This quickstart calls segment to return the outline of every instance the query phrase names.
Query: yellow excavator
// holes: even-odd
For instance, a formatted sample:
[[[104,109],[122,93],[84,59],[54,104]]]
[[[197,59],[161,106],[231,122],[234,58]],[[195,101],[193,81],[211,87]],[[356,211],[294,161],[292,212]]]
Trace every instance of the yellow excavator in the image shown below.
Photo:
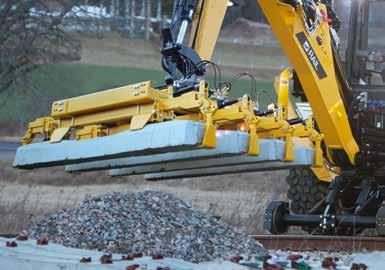
[[[382,29],[381,24],[370,17],[374,9],[385,8],[385,1],[353,0],[344,9],[350,16],[350,24],[341,23],[329,0],[257,0],[292,66],[277,76],[274,84],[278,101],[262,109],[255,97],[229,98],[232,82],[222,81],[219,68],[211,59],[229,0],[178,0],[175,5],[171,23],[163,32],[162,65],[167,74],[164,85],[155,87],[151,80],[92,94],[54,102],[51,115],[30,123],[14,161],[14,167],[27,169],[63,165],[70,172],[78,172],[110,169],[110,175],[144,174],[151,180],[268,170],[289,169],[288,184],[288,202],[274,201],[269,204],[265,213],[265,229],[274,234],[286,233],[289,226],[299,226],[308,232],[322,234],[356,234],[373,227],[379,235],[385,235],[385,208],[382,204],[385,197],[385,134],[384,125],[385,105],[384,38],[373,32]],[[212,67],[216,74],[213,86],[205,78],[208,67]],[[347,42],[337,35],[341,27],[349,28]],[[237,77],[253,75],[241,73]]]

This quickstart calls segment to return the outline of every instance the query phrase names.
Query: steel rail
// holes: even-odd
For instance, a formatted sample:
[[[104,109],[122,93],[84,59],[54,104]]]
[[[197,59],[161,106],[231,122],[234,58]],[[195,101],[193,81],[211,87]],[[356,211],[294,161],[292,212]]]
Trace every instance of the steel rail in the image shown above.
[[[256,239],[266,248],[270,250],[281,250],[304,251],[328,251],[332,252],[341,251],[351,252],[370,251],[385,251],[385,238],[381,237],[350,236],[331,236],[309,235],[251,235]]]

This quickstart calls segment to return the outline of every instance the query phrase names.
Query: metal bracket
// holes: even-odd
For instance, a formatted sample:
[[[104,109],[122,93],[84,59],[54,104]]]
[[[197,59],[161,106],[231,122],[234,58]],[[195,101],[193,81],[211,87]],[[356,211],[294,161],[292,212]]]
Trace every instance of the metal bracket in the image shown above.
[[[249,125],[249,133],[250,137],[249,138],[249,144],[248,155],[254,156],[258,156],[260,153],[259,141],[259,137],[257,133],[257,124],[255,123],[253,123]]]
[[[108,131],[107,128],[102,125],[93,125],[91,126],[87,126],[81,129],[76,132],[76,140],[83,140],[90,139],[98,137],[106,136],[108,135]]]
[[[382,236],[385,236],[385,205],[382,205],[377,212],[376,217],[376,229],[378,234]]]
[[[314,144],[314,165],[312,166],[319,167],[323,166],[323,152],[321,148],[321,143],[324,137],[323,134],[317,134],[312,138],[311,139]]]
[[[138,130],[144,128],[144,127],[150,120],[153,114],[151,113],[147,113],[149,114],[136,115],[132,117],[130,126],[130,130]]]
[[[64,127],[62,128],[58,128],[54,130],[51,136],[50,141],[52,143],[56,143],[62,141],[63,139],[69,131],[70,129],[70,127]]]
[[[290,127],[284,131],[285,137],[285,155],[283,161],[288,162],[293,161],[295,158],[294,143],[292,139],[292,134],[294,130],[294,129]]]
[[[204,117],[205,121],[205,132],[201,147],[215,148],[216,146],[216,127],[214,124],[213,118],[213,114],[217,111],[217,106],[216,102],[211,101],[208,97],[209,95],[208,89],[205,81],[202,80],[199,85],[199,95],[201,106],[200,105],[200,110]]]
[[[45,140],[49,139],[52,133],[55,129],[57,127],[57,123],[55,121],[52,117],[42,117],[44,118],[39,118],[32,122],[28,124],[27,130],[21,141],[23,145],[31,143],[38,134],[40,134],[43,136],[43,140]]]

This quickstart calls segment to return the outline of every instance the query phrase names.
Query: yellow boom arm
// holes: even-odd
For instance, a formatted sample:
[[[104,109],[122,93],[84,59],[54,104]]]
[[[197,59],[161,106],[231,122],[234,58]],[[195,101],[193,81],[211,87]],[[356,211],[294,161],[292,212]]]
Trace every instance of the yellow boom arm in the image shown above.
[[[341,150],[345,152],[351,164],[355,164],[355,156],[359,148],[353,136],[343,101],[339,89],[340,85],[335,72],[329,24],[327,18],[321,18],[319,25],[312,33],[306,28],[303,16],[303,11],[301,7],[295,8],[278,0],[259,0],[259,3],[284,51],[297,73],[304,90],[306,96],[312,108],[315,119],[321,131],[324,135],[324,139],[327,146],[329,155],[334,150]],[[325,6],[320,3],[318,7],[323,14],[327,14]]]
[[[193,36],[190,40],[190,45],[198,54],[202,60],[210,60],[212,56],[226,11],[228,3],[228,0],[200,0],[198,5],[198,9],[195,14],[193,23],[192,28],[192,34],[196,34],[195,39]]]

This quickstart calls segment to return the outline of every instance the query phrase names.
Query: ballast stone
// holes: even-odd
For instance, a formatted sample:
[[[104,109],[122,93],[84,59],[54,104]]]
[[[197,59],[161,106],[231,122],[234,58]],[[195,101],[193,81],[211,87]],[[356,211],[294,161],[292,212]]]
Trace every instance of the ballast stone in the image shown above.
[[[52,241],[68,247],[97,250],[106,252],[126,254],[136,252],[141,252],[145,254],[158,253],[166,257],[174,258],[192,262],[202,262],[220,258],[226,259],[234,255],[241,255],[249,257],[259,257],[267,255],[267,251],[254,239],[235,231],[231,227],[212,217],[194,209],[190,205],[170,194],[151,191],[135,193],[108,193],[104,196],[86,199],[78,208],[65,209],[54,214],[46,216],[36,223],[30,225],[27,230],[31,238],[37,238],[46,234]]]

